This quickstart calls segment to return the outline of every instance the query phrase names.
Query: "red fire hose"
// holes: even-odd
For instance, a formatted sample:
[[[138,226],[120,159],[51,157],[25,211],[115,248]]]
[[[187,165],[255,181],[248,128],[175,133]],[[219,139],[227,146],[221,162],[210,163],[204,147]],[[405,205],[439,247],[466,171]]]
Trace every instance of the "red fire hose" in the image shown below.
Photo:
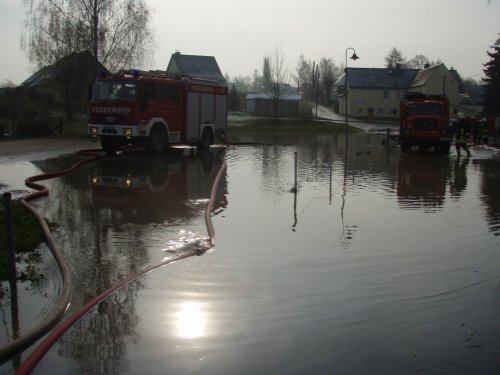
[[[189,257],[202,254],[214,245],[215,233],[211,219],[211,213],[215,201],[217,189],[226,165],[227,147],[224,152],[223,161],[212,185],[210,198],[205,211],[205,219],[208,235],[208,243],[200,240],[195,248],[177,255],[158,264],[149,267],[121,281],[94,298],[56,327],[35,349],[18,368],[14,374],[18,375],[29,374],[60,337],[80,319],[96,305],[118,289],[132,282],[138,278],[152,271],[175,261]],[[47,322],[43,330],[39,332],[36,338],[32,337],[31,341],[24,339],[24,345],[13,348],[8,352],[14,353],[27,347],[51,328],[67,309],[69,302],[71,287],[71,279],[68,268],[59,251],[57,251],[58,264],[63,276],[63,291],[53,314],[56,321]],[[25,200],[30,200],[48,194],[48,189],[34,182],[55,177],[71,172],[83,164],[98,159],[101,155],[92,154],[96,150],[85,150],[78,153],[94,157],[78,163],[64,171],[35,176],[26,180],[26,185],[40,190],[23,198]],[[47,228],[52,244],[58,249],[43,218],[41,225]],[[39,216],[30,205],[24,202],[30,212]]]
[[[91,157],[75,164],[66,170],[30,177],[25,180],[25,184],[38,191],[22,196],[19,201],[21,205],[35,217],[41,229],[47,244],[53,256],[56,261],[61,273],[63,284],[62,290],[58,300],[52,309],[41,323],[29,331],[21,337],[13,341],[0,349],[0,361],[4,362],[17,353],[25,349],[51,329],[63,315],[67,309],[71,298],[72,282],[70,271],[63,256],[56,243],[44,218],[27,202],[39,197],[48,195],[48,189],[44,186],[36,183],[36,181],[44,180],[58,177],[71,172],[79,167],[83,164],[96,160],[103,155],[95,153],[101,150],[81,150],[78,154]]]

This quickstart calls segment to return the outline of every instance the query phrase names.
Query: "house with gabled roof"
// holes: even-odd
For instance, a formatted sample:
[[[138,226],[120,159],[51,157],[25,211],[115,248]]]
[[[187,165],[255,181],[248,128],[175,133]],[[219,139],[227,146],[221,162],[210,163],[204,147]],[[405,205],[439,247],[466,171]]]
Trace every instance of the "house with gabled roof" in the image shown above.
[[[107,69],[88,51],[81,51],[71,53],[58,60],[53,64],[40,69],[23,81],[19,86],[29,89],[34,90],[43,95],[49,95],[53,97],[58,104],[63,104],[68,116],[71,116],[73,112],[85,113],[88,107],[88,94],[89,86],[101,72],[109,73]]]
[[[449,70],[444,64],[440,64],[419,71],[415,77],[408,91],[415,92],[421,92],[429,95],[438,94],[444,94],[448,97],[450,104],[450,114],[457,114],[460,102],[460,93],[459,89],[460,83],[460,77],[454,69]]]
[[[349,116],[366,118],[370,119],[379,118],[395,119],[399,118],[399,105],[401,97],[407,92],[419,91],[428,94],[446,94],[450,101],[450,114],[457,114],[459,102],[459,90],[460,76],[453,70],[448,70],[444,64],[440,65],[421,70],[403,68],[399,65],[394,68],[347,68],[347,86],[346,82],[346,74],[342,75],[336,83],[338,103],[338,112],[344,115],[346,111],[346,98],[345,91],[347,87],[347,106]]]
[[[177,51],[172,55],[166,70],[167,74],[172,74],[187,77],[217,81],[218,82],[226,82],[214,56],[185,55]]]

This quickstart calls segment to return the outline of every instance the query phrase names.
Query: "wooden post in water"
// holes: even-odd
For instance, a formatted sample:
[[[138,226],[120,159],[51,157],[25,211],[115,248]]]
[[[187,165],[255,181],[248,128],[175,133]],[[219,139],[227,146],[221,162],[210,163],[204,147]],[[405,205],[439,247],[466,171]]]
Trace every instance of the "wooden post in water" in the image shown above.
[[[16,275],[15,252],[14,245],[13,229],[12,218],[12,214],[11,193],[7,192],[3,194],[5,221],[5,225],[7,237],[7,255],[8,265],[9,279],[11,286],[16,284],[17,280]]]
[[[295,152],[294,155],[294,191],[297,192],[297,152]]]
[[[5,225],[7,237],[7,253],[9,281],[10,287],[11,302],[12,334],[12,339],[18,339],[20,330],[19,323],[19,313],[18,306],[17,285],[16,266],[14,242],[14,238],[12,216],[12,210],[11,193],[7,192],[3,194],[4,207]],[[13,360],[19,361],[19,357],[17,357]]]
[[[297,152],[294,152],[294,185],[293,189],[294,197],[294,223],[292,226],[294,232],[297,224],[297,195],[298,191],[297,174]]]

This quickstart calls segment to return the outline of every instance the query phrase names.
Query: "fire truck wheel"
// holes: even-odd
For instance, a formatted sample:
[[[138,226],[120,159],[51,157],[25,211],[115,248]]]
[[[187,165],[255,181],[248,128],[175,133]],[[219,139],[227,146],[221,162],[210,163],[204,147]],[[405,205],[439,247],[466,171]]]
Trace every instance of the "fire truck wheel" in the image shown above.
[[[163,128],[156,126],[151,131],[146,143],[146,148],[149,153],[154,154],[159,154],[163,153],[167,150],[169,142],[168,140],[168,136],[166,132]]]
[[[104,151],[107,155],[114,155],[120,149],[119,145],[113,138],[109,137],[101,137],[101,146]]]
[[[213,142],[213,136],[212,132],[210,128],[205,128],[202,133],[201,139],[199,143],[198,147],[201,151],[205,151],[209,150],[210,146]]]

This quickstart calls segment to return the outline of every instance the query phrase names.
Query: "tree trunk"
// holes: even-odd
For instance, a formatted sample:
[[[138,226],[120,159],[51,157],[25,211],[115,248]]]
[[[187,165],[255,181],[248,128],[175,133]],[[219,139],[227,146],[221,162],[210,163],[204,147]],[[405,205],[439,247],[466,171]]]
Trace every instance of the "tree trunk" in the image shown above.
[[[98,31],[99,21],[99,17],[98,6],[99,0],[95,0],[93,6],[93,22],[92,29],[93,51],[93,55],[99,62],[98,49],[99,41]]]

